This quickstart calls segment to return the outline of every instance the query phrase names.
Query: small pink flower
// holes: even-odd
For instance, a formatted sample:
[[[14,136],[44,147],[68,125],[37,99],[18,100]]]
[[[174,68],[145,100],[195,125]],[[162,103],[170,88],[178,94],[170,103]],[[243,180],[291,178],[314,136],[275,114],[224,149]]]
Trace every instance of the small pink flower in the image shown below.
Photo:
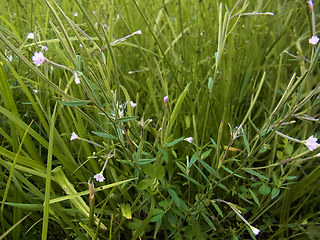
[[[94,174],[94,179],[95,177],[96,181],[101,182],[103,182],[105,179],[103,175],[102,176],[102,172],[99,173],[95,175]]]
[[[167,104],[168,100],[168,95],[163,98],[164,104]]]
[[[49,48],[45,46],[41,46],[41,49],[45,51],[49,50],[47,49]]]
[[[308,3],[310,8],[313,9],[313,4],[312,0],[309,0]]]
[[[311,151],[315,150],[318,146],[319,144],[317,143],[318,139],[314,137],[314,135],[310,136],[304,143],[309,149]]]
[[[34,33],[30,32],[27,36],[27,39],[34,39]]]
[[[260,232],[260,230],[252,226],[250,226],[250,227],[256,237]]]
[[[134,33],[138,35],[142,34],[142,32],[143,31],[139,30]]]
[[[37,65],[38,66],[39,66],[46,61],[46,59],[41,51],[39,52],[35,52],[33,58],[32,56],[33,63]]]
[[[76,84],[80,84],[80,77],[79,79],[78,75],[76,71],[74,71],[75,82]]]
[[[135,108],[137,105],[137,103],[135,103],[132,101],[130,101],[130,104],[132,108]]]
[[[79,138],[75,132],[72,132],[70,139],[71,141]]]
[[[317,36],[313,36],[309,39],[309,43],[313,45],[317,45],[318,41],[319,43],[319,38]]]

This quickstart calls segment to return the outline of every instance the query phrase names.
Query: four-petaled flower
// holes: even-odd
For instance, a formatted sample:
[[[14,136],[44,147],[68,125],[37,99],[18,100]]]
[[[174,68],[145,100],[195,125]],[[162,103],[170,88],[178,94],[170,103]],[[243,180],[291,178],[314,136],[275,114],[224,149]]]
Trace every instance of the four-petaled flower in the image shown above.
[[[260,232],[260,230],[250,225],[250,227],[256,237]]]
[[[167,104],[168,100],[168,95],[164,97],[163,99],[165,106]]]
[[[71,141],[79,138],[75,132],[72,132],[70,139]]]
[[[132,101],[130,101],[130,104],[132,108],[135,108],[137,105],[137,103],[135,103]]]
[[[28,39],[34,39],[34,33],[32,32],[30,32],[27,36]]]
[[[42,46],[41,44],[41,49],[45,51],[49,50],[48,49],[48,47],[46,46]]]
[[[311,9],[313,9],[313,1],[311,0],[309,0],[308,3]]]
[[[80,77],[79,79],[78,75],[76,71],[74,71],[75,82],[76,84],[80,84]]]
[[[316,44],[320,41],[319,40],[318,36],[313,36],[309,39],[309,43],[313,45],[318,45]]]
[[[193,138],[192,137],[188,137],[188,138],[183,139],[190,143],[194,142],[193,141]]]
[[[94,179],[95,177],[96,181],[101,182],[103,182],[105,179],[103,175],[102,176],[102,172],[99,173],[95,175],[94,174]]]
[[[318,146],[319,144],[317,143],[318,139],[314,137],[314,135],[310,136],[304,143],[309,149],[311,151],[315,150]]]
[[[33,63],[37,65],[38,66],[39,66],[46,61],[46,59],[41,51],[39,52],[35,52],[33,58],[32,56]]]

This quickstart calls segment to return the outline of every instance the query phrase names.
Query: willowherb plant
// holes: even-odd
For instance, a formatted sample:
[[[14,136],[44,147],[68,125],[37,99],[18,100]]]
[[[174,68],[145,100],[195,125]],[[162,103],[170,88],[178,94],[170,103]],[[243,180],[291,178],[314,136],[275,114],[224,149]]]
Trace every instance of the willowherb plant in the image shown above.
[[[19,14],[19,19],[8,9],[1,20],[5,27],[0,32],[1,45],[0,92],[1,145],[0,150],[1,183],[4,187],[0,212],[1,231],[13,239],[41,237],[45,239],[56,234],[58,238],[129,239],[149,238],[160,239],[238,239],[306,237],[311,238],[319,218],[316,213],[319,172],[315,159],[319,158],[318,147],[318,116],[319,106],[317,96],[319,87],[317,62],[320,52],[315,23],[317,6],[311,1],[305,1],[303,11],[299,0],[280,5],[276,2],[224,1],[215,4],[211,2],[173,1],[169,2],[136,0],[126,3],[122,1],[103,4],[98,1],[87,2],[76,0],[74,6],[66,1],[47,0],[34,11],[40,13],[36,22]],[[21,9],[20,3],[13,2],[7,3],[14,9]],[[25,224],[14,225],[20,218]],[[25,8],[31,8],[25,0]]]

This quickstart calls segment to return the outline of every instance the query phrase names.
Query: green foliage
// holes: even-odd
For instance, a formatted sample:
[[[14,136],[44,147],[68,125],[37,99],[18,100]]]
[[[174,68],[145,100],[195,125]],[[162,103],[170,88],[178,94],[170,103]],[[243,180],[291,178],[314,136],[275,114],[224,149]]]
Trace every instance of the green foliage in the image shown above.
[[[249,1],[245,0],[197,1],[186,0],[160,1],[126,0],[112,1],[21,0],[3,2],[0,17],[0,194],[1,198],[0,219],[0,239],[52,239],[255,239],[254,231],[259,228],[259,239],[316,239],[319,234],[319,183],[318,148],[311,152],[304,141],[312,135],[318,137],[319,99],[319,65],[320,46],[307,43],[315,26],[307,1]],[[33,53],[43,51],[46,61],[38,67],[32,62]],[[34,39],[26,38],[29,32],[34,32]],[[314,3],[314,10],[317,14],[320,8]],[[168,95],[168,103],[162,99]]]

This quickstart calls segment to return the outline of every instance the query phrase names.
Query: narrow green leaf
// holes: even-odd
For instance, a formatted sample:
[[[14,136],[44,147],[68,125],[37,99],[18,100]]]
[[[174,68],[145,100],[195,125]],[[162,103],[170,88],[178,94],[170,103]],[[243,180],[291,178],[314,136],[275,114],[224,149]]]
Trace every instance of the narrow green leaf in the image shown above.
[[[269,179],[261,174],[251,169],[244,169],[245,171],[253,175],[258,177],[259,178],[264,180],[269,181]]]
[[[165,135],[165,140],[170,135],[171,131],[171,130],[176,119],[177,118],[180,111],[181,107],[186,95],[188,89],[190,85],[190,82],[185,88],[184,90],[180,95],[172,113],[169,120],[168,127],[166,128]]]
[[[232,171],[228,168],[223,165],[221,167],[226,171],[231,174],[233,174],[238,177],[243,179],[247,179],[245,177],[238,175],[240,174],[235,174],[234,173],[233,171]]]
[[[255,193],[249,188],[249,191],[254,200],[259,207],[260,205],[259,201]]]
[[[136,164],[141,165],[147,164],[155,161],[157,159],[155,158],[151,159],[139,159],[136,163]]]
[[[83,106],[91,102],[92,101],[57,101],[57,102],[66,106]]]
[[[203,160],[199,160],[200,163],[205,167],[208,172],[218,178],[219,177],[217,172],[210,166],[205,162]]]
[[[165,214],[162,213],[157,215],[156,215],[151,218],[150,222],[155,222],[162,218],[162,216]]]
[[[91,131],[92,133],[98,136],[105,138],[112,139],[116,139],[116,137],[110,134],[106,133],[99,132],[93,131]]]
[[[212,149],[210,149],[205,152],[201,154],[201,159],[203,160],[209,156],[212,151]]]
[[[217,211],[221,217],[225,217],[224,216],[221,210],[217,204],[216,204],[214,200],[211,200],[211,203]]]
[[[170,195],[174,202],[177,207],[181,207],[180,204],[179,198],[175,191],[173,189],[169,188],[168,191],[169,195]]]
[[[167,144],[166,147],[170,147],[173,146],[184,139],[182,136],[181,138],[177,139],[174,140]]]
[[[279,194],[280,193],[280,189],[278,188],[274,188],[271,193],[271,199],[275,199]]]
[[[199,182],[192,178],[186,175],[187,174],[178,173],[178,175],[180,175],[184,177],[190,181],[191,182],[200,187],[203,187]]]
[[[213,81],[212,77],[209,77],[208,82],[208,91],[211,92],[212,90],[213,85]]]
[[[138,116],[128,116],[130,117],[125,117],[119,118],[115,120],[117,123],[121,123],[130,121],[135,120],[139,118]]]

